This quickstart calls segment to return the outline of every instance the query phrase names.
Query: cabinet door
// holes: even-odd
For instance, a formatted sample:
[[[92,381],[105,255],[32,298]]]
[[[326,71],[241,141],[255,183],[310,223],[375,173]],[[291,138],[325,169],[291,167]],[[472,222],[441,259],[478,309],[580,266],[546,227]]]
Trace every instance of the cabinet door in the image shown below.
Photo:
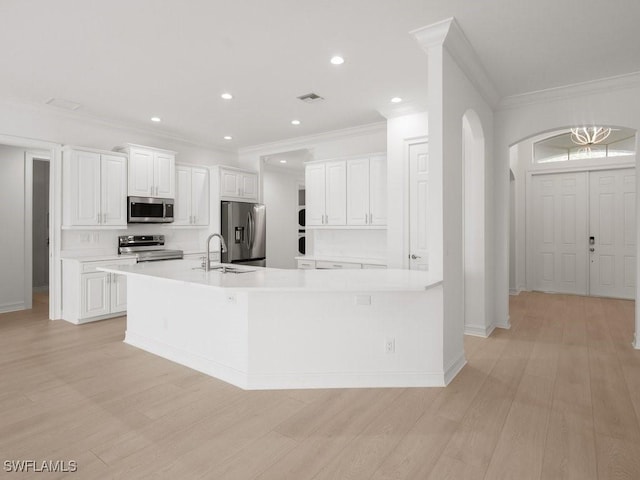
[[[192,223],[196,225],[209,225],[209,191],[208,170],[201,168],[193,168],[191,174],[191,207]]]
[[[241,189],[241,195],[244,199],[253,200],[257,200],[258,196],[258,183],[256,174],[249,174],[243,173],[240,175]]]
[[[101,169],[100,154],[91,152],[77,151],[72,151],[71,156],[70,178],[62,181],[69,181],[71,206],[69,224],[72,225],[99,225],[102,218],[100,209],[101,197],[100,191],[101,175]]]
[[[111,274],[110,279],[110,312],[113,313],[125,312],[127,305],[127,295],[126,276],[124,275]]]
[[[112,225],[127,226],[126,202],[127,192],[127,159],[121,156],[101,155],[101,202],[102,224],[107,225]]]
[[[221,169],[220,172],[220,196],[225,197],[239,197],[240,193],[240,176],[238,172]]]
[[[325,190],[326,194],[326,225],[346,225],[346,161],[326,162],[326,186]]]
[[[182,166],[176,166],[176,192],[174,210],[174,225],[188,225],[192,223],[192,198],[191,193],[192,189],[191,168]]]
[[[369,165],[369,203],[370,225],[387,225],[387,164],[385,156],[376,156],[370,158]]]
[[[154,156],[152,151],[139,149],[131,149],[129,159],[128,196],[141,196],[143,197],[154,196]]]
[[[81,274],[81,307],[80,318],[85,318],[105,315],[110,312],[109,295],[109,281],[110,274],[101,272]]]
[[[347,225],[368,225],[370,212],[369,203],[369,158],[357,159],[349,160],[346,165],[347,171]]]
[[[155,152],[154,155],[154,182],[155,190],[153,196],[164,198],[175,198],[175,156],[171,154],[159,153]]]
[[[319,226],[324,224],[325,212],[325,164],[313,164],[307,166],[305,170],[305,190],[306,226]]]

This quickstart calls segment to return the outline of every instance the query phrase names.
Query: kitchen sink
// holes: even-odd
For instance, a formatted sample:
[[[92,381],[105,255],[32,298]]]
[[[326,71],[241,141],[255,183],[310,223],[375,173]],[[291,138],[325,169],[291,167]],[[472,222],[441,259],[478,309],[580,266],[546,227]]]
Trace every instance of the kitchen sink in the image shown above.
[[[242,267],[241,268],[237,267],[230,266],[224,265],[220,265],[211,268],[210,271],[216,271],[220,273],[232,273],[236,274],[254,272],[256,269],[250,269]],[[204,270],[203,265],[198,267],[193,267],[194,270]]]

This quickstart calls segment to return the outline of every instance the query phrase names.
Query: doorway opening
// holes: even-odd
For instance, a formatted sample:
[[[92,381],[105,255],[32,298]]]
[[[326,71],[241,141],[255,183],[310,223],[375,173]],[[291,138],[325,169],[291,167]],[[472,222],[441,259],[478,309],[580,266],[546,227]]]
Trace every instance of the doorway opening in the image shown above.
[[[37,158],[33,155],[32,160],[32,236],[32,307],[37,308],[48,308],[49,300],[49,274],[50,240],[49,236],[50,218],[49,203],[50,163],[48,158]],[[29,162],[29,153],[27,160]]]

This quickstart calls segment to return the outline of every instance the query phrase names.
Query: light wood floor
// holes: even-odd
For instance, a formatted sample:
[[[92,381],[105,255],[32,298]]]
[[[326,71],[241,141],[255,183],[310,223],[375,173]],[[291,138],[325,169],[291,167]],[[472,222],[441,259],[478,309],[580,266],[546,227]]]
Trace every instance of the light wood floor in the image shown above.
[[[354,389],[247,392],[123,344],[124,317],[80,326],[46,320],[46,303],[36,302],[32,311],[0,315],[0,460],[77,460],[79,473],[66,475],[71,478],[265,479],[492,479],[640,479],[640,352],[631,348],[634,302],[528,293],[511,298],[512,330],[498,330],[488,339],[465,337],[468,364],[448,388],[414,389]],[[22,478],[0,470],[0,477]],[[58,479],[65,475],[39,474]]]

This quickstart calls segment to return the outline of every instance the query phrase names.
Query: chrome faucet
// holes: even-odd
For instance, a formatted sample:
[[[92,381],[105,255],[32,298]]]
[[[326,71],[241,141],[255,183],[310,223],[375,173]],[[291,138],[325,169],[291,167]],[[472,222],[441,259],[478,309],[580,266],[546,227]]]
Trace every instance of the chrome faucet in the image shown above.
[[[205,271],[211,271],[210,258],[210,242],[213,237],[218,237],[220,242],[220,249],[221,253],[227,252],[227,247],[224,238],[219,233],[214,233],[208,236],[207,243],[207,255],[206,260]]]

